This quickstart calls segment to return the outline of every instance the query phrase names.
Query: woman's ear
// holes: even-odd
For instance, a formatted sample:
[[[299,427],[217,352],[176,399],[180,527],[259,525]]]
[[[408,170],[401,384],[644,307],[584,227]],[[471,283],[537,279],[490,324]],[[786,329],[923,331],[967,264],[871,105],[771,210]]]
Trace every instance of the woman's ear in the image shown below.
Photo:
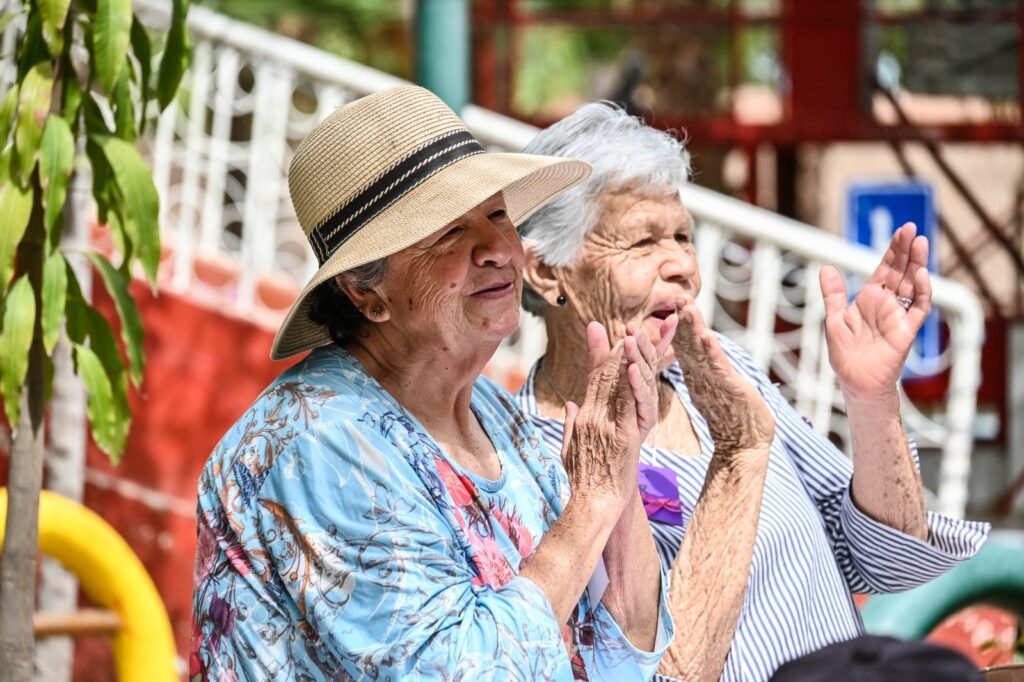
[[[350,281],[342,274],[335,276],[335,281],[340,290],[347,296],[355,307],[360,310],[365,318],[372,322],[384,322],[390,318],[390,311],[383,297],[377,291],[364,289],[352,285]]]
[[[557,277],[554,267],[543,262],[534,249],[532,244],[527,243],[524,247],[525,258],[524,271],[524,280],[534,292],[543,298],[549,305],[554,306],[560,305],[557,298],[564,293],[561,289],[561,284]]]

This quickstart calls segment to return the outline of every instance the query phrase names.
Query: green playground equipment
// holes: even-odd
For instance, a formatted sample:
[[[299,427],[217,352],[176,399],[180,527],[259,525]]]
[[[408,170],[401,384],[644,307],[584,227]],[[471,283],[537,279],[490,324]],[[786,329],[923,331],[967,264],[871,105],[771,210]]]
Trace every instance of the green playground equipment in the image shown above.
[[[906,639],[922,639],[946,618],[964,608],[979,604],[988,604],[1004,609],[1024,619],[1024,533],[1003,532],[994,534],[975,557],[926,585],[899,594],[872,596],[863,606],[862,615],[868,632]]]

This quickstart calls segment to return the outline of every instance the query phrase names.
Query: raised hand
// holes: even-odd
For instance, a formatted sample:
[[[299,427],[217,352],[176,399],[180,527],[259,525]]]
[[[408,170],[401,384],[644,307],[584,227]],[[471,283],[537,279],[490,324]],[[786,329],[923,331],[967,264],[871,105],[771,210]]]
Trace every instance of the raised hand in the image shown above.
[[[830,361],[844,394],[851,398],[874,398],[893,394],[914,340],[931,309],[931,288],[927,269],[928,243],[925,237],[916,237],[916,227],[908,222],[896,231],[883,258],[852,304],[847,305],[847,293],[842,275],[832,266],[824,266],[820,273],[820,284],[826,311],[825,325]]]
[[[688,299],[679,310],[680,322],[673,341],[675,355],[683,370],[690,396],[698,410],[705,419],[715,443],[716,455],[769,447],[774,437],[775,425],[773,416],[753,384],[741,377],[729,362],[716,337],[705,325],[701,314],[693,299]]]
[[[663,322],[661,342],[654,347],[639,326],[633,323],[627,325],[625,338],[611,348],[603,325],[593,321],[587,328],[588,351],[591,369],[585,398],[581,406],[567,403],[562,454],[565,467],[575,494],[610,494],[624,504],[634,494],[637,483],[637,466],[641,444],[657,421],[657,365],[675,332],[676,316],[671,316]]]

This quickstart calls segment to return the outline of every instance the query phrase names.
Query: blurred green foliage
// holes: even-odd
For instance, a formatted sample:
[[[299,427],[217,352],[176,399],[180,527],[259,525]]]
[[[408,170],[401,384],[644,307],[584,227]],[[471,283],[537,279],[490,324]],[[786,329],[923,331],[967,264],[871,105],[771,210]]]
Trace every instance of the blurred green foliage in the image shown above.
[[[585,98],[614,97],[637,77],[659,91],[672,84],[677,92],[665,95],[666,103],[694,113],[728,107],[728,78],[732,58],[739,60],[734,71],[740,81],[774,86],[778,75],[778,33],[772,28],[743,29],[737,37],[739,48],[732,52],[727,33],[694,26],[623,27],[612,21],[590,25],[545,21],[516,27],[474,26],[474,41],[492,41],[495,50],[514,62],[511,110],[520,115],[544,117]],[[417,0],[202,0],[205,6],[403,78],[413,78],[414,23]],[[516,11],[527,14],[587,12],[610,15],[668,10],[737,11],[753,15],[774,15],[780,10],[781,0],[518,0]],[[468,0],[486,11],[492,0]],[[498,74],[479,74],[486,79]]]
[[[211,9],[302,41],[335,54],[403,78],[412,78],[412,23],[415,3],[411,0],[207,0],[199,3]]]

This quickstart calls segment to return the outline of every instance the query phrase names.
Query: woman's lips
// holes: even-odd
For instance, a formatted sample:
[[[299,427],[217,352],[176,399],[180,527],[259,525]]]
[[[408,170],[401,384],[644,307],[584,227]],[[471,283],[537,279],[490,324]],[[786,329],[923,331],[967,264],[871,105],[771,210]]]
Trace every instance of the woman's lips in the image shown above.
[[[658,319],[663,320],[667,318],[672,314],[676,313],[676,308],[673,306],[668,306],[657,309],[649,315]]]
[[[514,287],[513,282],[506,282],[506,283],[480,290],[470,295],[474,298],[483,299],[496,299],[504,297],[514,292]]]

